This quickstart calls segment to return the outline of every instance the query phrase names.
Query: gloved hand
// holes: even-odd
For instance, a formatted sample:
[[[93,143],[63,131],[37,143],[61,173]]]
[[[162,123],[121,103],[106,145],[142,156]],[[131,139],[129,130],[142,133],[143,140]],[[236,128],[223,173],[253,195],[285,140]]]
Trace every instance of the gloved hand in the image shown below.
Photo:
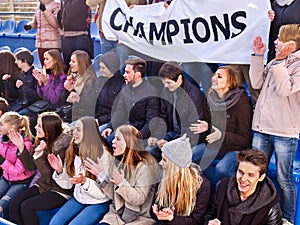
[[[2,165],[5,160],[6,159],[1,156],[3,155],[0,155],[0,165]]]
[[[41,2],[39,7],[41,11],[45,11],[46,9],[45,4],[42,3]]]
[[[31,25],[25,24],[24,27],[25,30],[30,30],[31,29]]]

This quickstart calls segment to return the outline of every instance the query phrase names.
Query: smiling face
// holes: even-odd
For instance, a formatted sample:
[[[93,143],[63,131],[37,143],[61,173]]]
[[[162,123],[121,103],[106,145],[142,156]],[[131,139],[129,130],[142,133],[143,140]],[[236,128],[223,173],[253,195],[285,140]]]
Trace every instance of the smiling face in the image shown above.
[[[216,91],[221,93],[225,93],[229,91],[229,89],[227,81],[227,74],[226,70],[222,69],[218,69],[212,77],[212,84],[211,88]]]
[[[260,175],[260,167],[257,166],[249,162],[240,162],[238,168],[236,175],[236,180],[238,185],[238,189],[239,189],[241,199],[244,200],[246,199],[254,193],[256,189],[258,182],[262,181],[265,177],[265,174]]]
[[[44,53],[44,59],[45,57],[44,61],[44,65],[46,69],[53,69],[55,64],[56,64],[56,60],[49,54],[47,53],[48,52]]]
[[[76,123],[73,133],[74,143],[76,144],[80,144],[83,138],[83,124],[79,119]]]
[[[77,73],[78,71],[79,63],[78,65],[78,60],[76,55],[72,54],[71,57],[70,64],[69,62],[71,72],[73,73]]]
[[[116,156],[122,155],[125,151],[126,147],[126,143],[124,138],[121,132],[117,129],[115,133],[115,137],[112,142],[113,155]]]
[[[37,125],[35,126],[36,132],[36,136],[39,138],[44,138],[45,136],[45,135],[42,125],[42,120],[40,116],[37,120]]]

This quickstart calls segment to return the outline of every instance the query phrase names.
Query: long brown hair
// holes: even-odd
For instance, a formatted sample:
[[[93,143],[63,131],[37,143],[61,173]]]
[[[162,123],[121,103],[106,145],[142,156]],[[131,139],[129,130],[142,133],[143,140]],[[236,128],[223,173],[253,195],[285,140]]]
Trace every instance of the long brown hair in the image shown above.
[[[82,161],[82,167],[84,167],[84,163],[83,160],[87,158],[87,157],[91,159],[96,162],[98,157],[99,157],[100,159],[103,154],[104,148],[102,144],[101,137],[98,127],[98,126],[94,118],[86,116],[79,119],[77,122],[81,122],[83,126],[83,136],[82,140],[79,145],[79,149],[78,154]],[[78,146],[74,143],[74,140],[72,140],[71,143],[66,151],[66,168],[67,172],[70,176],[74,176],[75,174],[74,160],[76,155],[75,150]],[[90,178],[94,180],[96,180],[96,176],[86,171],[86,172],[85,176]]]
[[[56,77],[60,76],[60,75],[64,74],[65,67],[66,67],[62,59],[60,51],[56,49],[52,49],[47,51],[43,55],[48,54],[54,59],[56,63],[55,63],[53,68],[51,68],[52,70],[53,75]]]
[[[82,50],[76,50],[71,54],[75,56],[78,62],[78,73],[77,71],[78,76],[76,81],[75,83],[75,87],[77,86],[79,87],[87,82],[88,79],[92,79],[92,81],[90,82],[94,83],[96,78],[96,76],[92,62],[87,52],[86,52]],[[69,74],[71,74],[71,69],[69,69]]]
[[[45,137],[47,146],[47,150],[49,154],[52,153],[52,148],[55,141],[60,135],[63,131],[63,127],[62,125],[63,123],[61,119],[57,113],[53,112],[44,112],[37,116],[41,119],[42,123],[42,128],[45,134]],[[34,148],[38,145],[40,141],[38,137],[36,137],[36,142],[35,140]]]
[[[0,73],[1,81],[3,75],[7,74],[11,75],[11,77],[10,79],[14,82],[16,81],[21,71],[18,67],[15,62],[16,60],[15,56],[10,51],[6,50],[1,50],[0,53]]]

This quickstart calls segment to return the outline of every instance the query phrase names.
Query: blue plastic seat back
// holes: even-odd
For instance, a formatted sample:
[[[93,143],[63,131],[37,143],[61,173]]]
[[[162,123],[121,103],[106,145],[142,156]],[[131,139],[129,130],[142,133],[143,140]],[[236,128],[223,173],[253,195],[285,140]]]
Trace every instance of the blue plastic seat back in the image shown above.
[[[36,69],[42,70],[42,66],[38,56],[38,51],[36,50],[35,49],[32,53],[34,57],[34,61],[33,64]]]
[[[21,34],[25,33],[29,33],[30,32],[24,29],[24,25],[28,23],[30,21],[27,19],[23,19],[22,21],[21,19],[17,25],[15,33],[21,33]]]
[[[2,46],[1,45],[0,50],[4,50],[11,51],[11,48],[8,46]]]
[[[98,28],[96,23],[94,22],[92,22],[90,28],[91,37],[99,38],[100,37]]]
[[[7,19],[9,20],[5,20],[2,27],[2,32],[5,33],[14,33],[16,29],[16,22],[12,19]]]
[[[93,64],[94,69],[97,77],[101,76],[99,62],[100,64],[100,58],[102,54],[98,54],[94,59]]]

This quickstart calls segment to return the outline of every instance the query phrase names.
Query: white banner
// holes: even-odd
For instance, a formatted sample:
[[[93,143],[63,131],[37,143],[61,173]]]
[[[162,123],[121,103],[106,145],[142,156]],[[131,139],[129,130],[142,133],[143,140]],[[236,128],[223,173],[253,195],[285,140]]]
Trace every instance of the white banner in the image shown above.
[[[253,53],[252,46],[254,38],[258,35],[262,36],[264,42],[267,46],[270,22],[268,15],[268,11],[270,8],[270,1],[262,0],[173,0],[167,9],[160,3],[150,5],[136,6],[130,9],[126,4],[124,0],[109,0],[105,7],[103,17],[103,30],[107,39],[112,40],[118,40],[132,48],[142,53],[161,60],[168,61],[188,62],[199,61],[215,63],[225,63],[250,64],[250,54]]]

